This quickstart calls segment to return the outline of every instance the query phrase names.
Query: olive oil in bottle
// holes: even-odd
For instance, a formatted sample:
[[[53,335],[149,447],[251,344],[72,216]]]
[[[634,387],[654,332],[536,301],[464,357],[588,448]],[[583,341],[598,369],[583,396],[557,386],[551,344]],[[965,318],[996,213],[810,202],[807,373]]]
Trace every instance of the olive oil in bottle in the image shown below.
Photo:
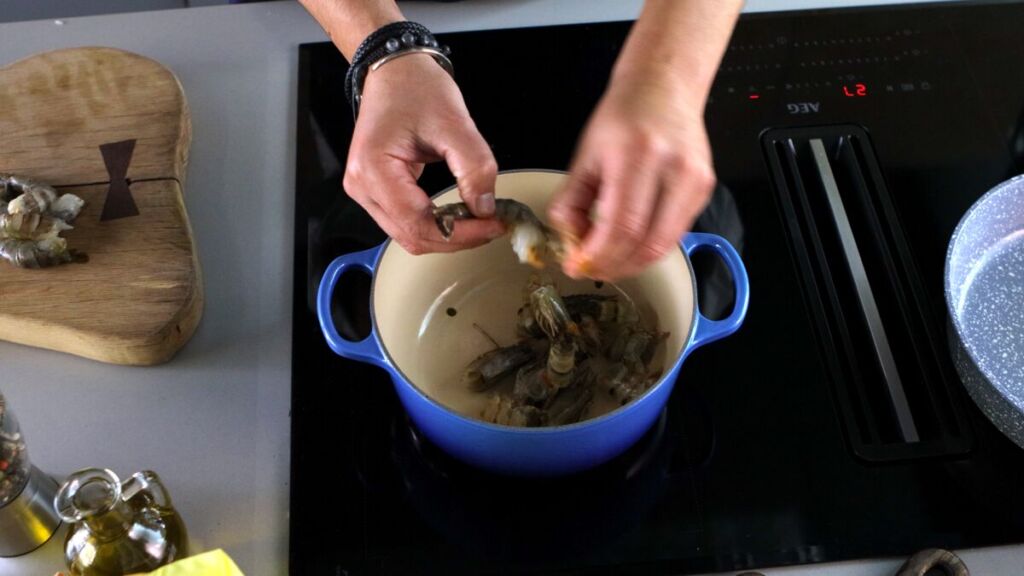
[[[188,555],[188,540],[185,525],[172,505],[169,495],[157,475],[151,471],[143,471],[135,474],[123,483],[111,470],[90,468],[76,472],[65,481],[53,502],[61,516],[70,526],[65,542],[65,560],[71,576],[116,576],[149,572]]]

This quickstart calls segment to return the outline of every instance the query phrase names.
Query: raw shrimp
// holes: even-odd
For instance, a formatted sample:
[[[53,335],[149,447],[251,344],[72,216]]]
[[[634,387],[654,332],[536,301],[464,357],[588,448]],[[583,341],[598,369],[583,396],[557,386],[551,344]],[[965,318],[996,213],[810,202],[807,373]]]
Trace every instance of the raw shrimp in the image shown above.
[[[509,404],[509,411],[518,406],[539,408],[544,425],[564,425],[579,421],[593,401],[596,375],[589,367],[584,365],[574,372],[568,385],[560,389],[553,387],[547,380],[544,366],[532,365],[521,369],[511,398],[506,400]]]
[[[548,359],[546,377],[551,385],[559,389],[567,386],[571,378],[578,349],[577,339],[580,335],[579,328],[570,316],[554,284],[544,284],[533,291],[530,297],[536,323],[552,343],[548,353]]]
[[[554,340],[559,339],[563,333],[578,335],[579,329],[571,317],[562,299],[553,284],[545,284],[533,291],[530,297],[530,302],[534,317],[539,327],[549,339]]]
[[[512,393],[512,398],[516,403],[523,404],[541,405],[551,397],[552,388],[545,378],[546,366],[542,363],[537,362],[524,366],[518,371]]]
[[[582,315],[578,322],[580,333],[580,342],[584,353],[591,357],[599,354],[602,348],[602,336],[600,324],[590,316]]]
[[[565,248],[559,235],[539,219],[527,205],[515,200],[500,198],[495,201],[495,218],[505,224],[511,234],[511,244],[521,263],[527,263],[536,268],[544,268],[544,257],[549,256],[561,261],[564,256]],[[433,214],[437,225],[442,235],[446,240],[450,238],[454,231],[455,220],[476,219],[465,203],[460,202],[434,207]]]
[[[648,330],[637,324],[622,326],[615,338],[609,340],[606,352],[607,357],[614,361],[621,361],[635,371],[642,367],[650,362],[658,345],[668,337],[670,333]]]
[[[573,380],[576,363],[576,345],[572,339],[565,338],[552,344],[549,350],[547,361],[543,363],[537,363],[525,366],[518,371],[513,391],[514,398],[523,402],[541,403],[550,397],[552,393],[569,386]]]
[[[487,405],[481,413],[481,418],[488,422],[510,426],[529,427],[542,426],[544,421],[543,414],[538,408],[528,405],[519,405],[511,398],[505,395],[493,395]]]
[[[517,322],[516,327],[517,335],[521,338],[541,338],[545,336],[539,325],[536,321],[534,311],[530,304],[525,304],[517,310]]]
[[[475,392],[483,392],[497,384],[500,379],[536,357],[538,352],[537,345],[529,343],[521,343],[514,345],[495,349],[481,355],[468,365],[462,377],[462,385]]]
[[[604,380],[601,387],[607,389],[610,395],[624,405],[640,396],[649,389],[651,385],[655,383],[660,376],[660,372],[648,374],[629,367],[624,362],[611,366],[604,375]]]
[[[546,381],[555,389],[561,389],[566,387],[571,383],[576,363],[577,346],[574,339],[566,335],[551,344],[549,351],[545,374]]]
[[[590,369],[589,364],[582,364],[574,374],[570,385],[559,392],[545,409],[546,421],[549,425],[557,426],[570,424],[580,421],[594,400],[594,387],[597,377],[594,371]]]
[[[523,302],[516,314],[517,345],[497,348],[475,359],[467,369],[466,378],[472,391],[483,391],[497,387],[497,381],[515,371],[512,387],[492,396],[480,414],[484,421],[513,426],[564,426],[587,419],[598,393],[609,395],[623,405],[641,397],[658,381],[662,372],[649,370],[654,353],[670,334],[655,329],[648,329],[641,321],[631,300],[623,297],[594,294],[579,294],[562,297],[552,279],[534,273],[524,287]]]
[[[565,295],[563,299],[566,307],[572,317],[577,319],[585,314],[600,322],[634,323],[639,321],[639,315],[634,305],[628,300],[624,301],[614,295],[582,294]]]

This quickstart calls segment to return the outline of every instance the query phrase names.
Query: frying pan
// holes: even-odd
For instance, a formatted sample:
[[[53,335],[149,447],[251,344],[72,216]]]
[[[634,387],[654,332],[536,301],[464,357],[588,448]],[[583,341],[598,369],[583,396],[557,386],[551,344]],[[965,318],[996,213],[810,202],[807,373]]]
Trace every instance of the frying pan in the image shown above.
[[[947,252],[945,271],[945,297],[950,320],[949,341],[956,367],[970,396],[997,428],[1024,449],[1024,173],[1000,184],[985,193],[965,214],[952,235]]]

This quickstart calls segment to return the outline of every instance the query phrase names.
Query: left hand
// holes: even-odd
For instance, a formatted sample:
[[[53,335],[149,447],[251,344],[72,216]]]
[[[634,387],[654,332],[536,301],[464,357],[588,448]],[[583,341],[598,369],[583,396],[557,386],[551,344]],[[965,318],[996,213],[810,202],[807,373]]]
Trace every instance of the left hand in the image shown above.
[[[482,245],[504,234],[504,225],[492,218],[495,208],[494,190],[497,166],[492,152],[470,116],[459,88],[448,74],[428,55],[413,55],[398,59],[369,74],[365,82],[364,97],[352,137],[343,183],[344,191],[362,206],[385,232],[410,254],[449,252]],[[450,240],[443,239],[432,217],[433,202],[417,183],[426,163],[444,160],[456,178],[460,195],[477,218],[460,223]]]
[[[586,127],[571,166],[567,185],[557,193],[548,210],[548,218],[556,228],[579,241],[569,250],[562,268],[569,276],[611,281],[637,274],[678,246],[678,241],[706,206],[715,183],[710,147],[703,120],[703,93],[687,93],[663,78],[648,77],[641,81],[613,80]],[[596,222],[591,222],[589,215],[596,201]]]

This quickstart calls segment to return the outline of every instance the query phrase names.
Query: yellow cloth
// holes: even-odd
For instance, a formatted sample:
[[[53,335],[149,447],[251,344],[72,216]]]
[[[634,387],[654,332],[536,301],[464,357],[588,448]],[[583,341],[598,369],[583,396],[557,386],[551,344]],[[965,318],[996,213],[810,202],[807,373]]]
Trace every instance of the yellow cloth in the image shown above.
[[[205,553],[181,559],[147,574],[146,576],[245,576],[228,555],[219,548]]]

